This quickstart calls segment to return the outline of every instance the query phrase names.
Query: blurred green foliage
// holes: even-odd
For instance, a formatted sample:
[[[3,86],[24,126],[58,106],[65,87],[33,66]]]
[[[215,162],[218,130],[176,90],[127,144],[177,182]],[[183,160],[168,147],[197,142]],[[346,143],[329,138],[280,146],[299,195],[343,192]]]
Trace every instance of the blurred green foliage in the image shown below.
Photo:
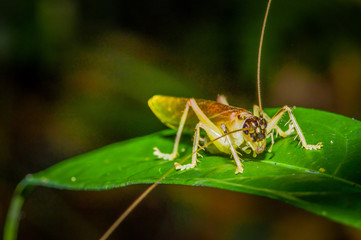
[[[147,134],[164,128],[152,114],[146,104],[148,98],[155,94],[198,97],[214,99],[218,93],[226,94],[232,104],[250,108],[256,101],[255,89],[257,50],[266,1],[145,1],[49,1],[45,0],[31,1],[14,0],[0,2],[0,100],[2,116],[0,120],[0,187],[2,195],[0,207],[0,227],[3,221],[15,184],[29,172],[36,172],[64,159],[113,142]],[[272,2],[265,38],[261,72],[264,105],[269,107],[287,104],[322,109],[360,119],[361,115],[361,67],[361,29],[358,24],[361,13],[361,2],[356,0],[280,1]],[[21,229],[20,237],[31,236],[38,238],[57,238],[49,231],[58,225],[54,217],[45,228],[40,216]],[[75,201],[73,197],[59,198],[60,193],[52,193],[58,204],[60,213]],[[86,211],[76,210],[68,212],[77,215],[79,229],[94,228],[96,224],[80,220]],[[255,226],[262,226],[272,232],[273,227],[261,217]],[[336,235],[349,236],[349,231],[338,226]],[[49,201],[46,196],[39,193],[40,202]],[[35,200],[32,206],[24,209],[30,212],[37,207]]]

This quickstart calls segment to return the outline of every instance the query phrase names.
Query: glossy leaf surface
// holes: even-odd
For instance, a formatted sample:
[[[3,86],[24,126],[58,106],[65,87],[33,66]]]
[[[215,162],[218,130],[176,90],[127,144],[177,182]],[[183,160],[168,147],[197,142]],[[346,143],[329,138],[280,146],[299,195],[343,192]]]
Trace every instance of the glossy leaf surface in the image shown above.
[[[361,122],[343,116],[317,110],[297,108],[294,112],[299,123],[309,144],[315,144],[321,141],[324,146],[320,151],[309,151],[301,148],[292,136],[284,139],[278,137],[271,153],[265,153],[254,158],[250,155],[243,155],[244,163],[244,174],[235,175],[236,166],[228,156],[203,153],[204,157],[200,159],[200,163],[193,169],[182,171],[174,171],[161,182],[163,183],[213,187],[259,195],[277,199],[345,224],[361,228]],[[172,151],[175,130],[167,130],[150,135],[110,145],[102,148],[64,161],[36,174],[29,175],[22,181],[22,185],[37,185],[62,189],[81,190],[105,190],[132,184],[147,183],[153,183],[173,166],[173,162],[157,159],[153,154],[153,147],[158,147],[161,151],[168,152]],[[186,149],[180,153],[179,161],[190,153],[192,143],[190,134],[185,134],[182,139],[180,149]],[[270,114],[274,113],[277,109],[267,109]]]

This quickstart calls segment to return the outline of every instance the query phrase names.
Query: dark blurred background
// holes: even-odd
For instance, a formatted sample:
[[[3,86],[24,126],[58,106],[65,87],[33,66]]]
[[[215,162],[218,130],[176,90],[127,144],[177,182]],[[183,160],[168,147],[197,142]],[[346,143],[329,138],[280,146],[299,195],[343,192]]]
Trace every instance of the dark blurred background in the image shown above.
[[[256,103],[256,76],[258,44],[267,0],[152,1],[32,0],[13,0],[0,2],[0,104],[1,108],[0,129],[0,225],[2,227],[14,187],[26,174],[37,172],[65,159],[114,142],[148,134],[165,128],[148,109],[147,100],[155,94],[215,99],[218,93],[226,94],[232,105],[250,108]],[[297,1],[275,0],[272,4],[265,35],[261,73],[264,107],[280,107],[286,104],[321,109],[361,119],[361,0],[339,0]],[[361,231],[334,222],[276,201],[250,195],[213,189],[176,186],[159,186],[130,216],[114,234],[112,238],[182,239],[361,239]],[[97,239],[126,207],[144,190],[147,186],[132,186],[105,192],[76,192],[37,188],[25,203],[19,231],[19,239]]]

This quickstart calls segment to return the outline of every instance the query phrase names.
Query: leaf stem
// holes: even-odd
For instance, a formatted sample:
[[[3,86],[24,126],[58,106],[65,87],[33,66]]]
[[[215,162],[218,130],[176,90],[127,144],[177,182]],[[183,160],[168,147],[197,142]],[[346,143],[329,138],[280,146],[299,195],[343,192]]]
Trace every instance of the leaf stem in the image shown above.
[[[13,195],[7,215],[4,228],[3,237],[4,240],[13,240],[17,239],[17,236],[20,218],[21,212],[22,207],[26,196],[33,188],[29,188],[27,183],[24,181],[25,179],[19,183],[16,188]]]

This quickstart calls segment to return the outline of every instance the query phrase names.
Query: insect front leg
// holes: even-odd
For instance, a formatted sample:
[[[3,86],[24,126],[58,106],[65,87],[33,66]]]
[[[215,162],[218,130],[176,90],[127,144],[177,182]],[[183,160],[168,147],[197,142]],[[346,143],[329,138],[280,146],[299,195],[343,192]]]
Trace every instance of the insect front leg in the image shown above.
[[[158,148],[155,147],[154,149],[154,153],[152,153],[160,158],[167,160],[172,160],[176,158],[178,153],[178,149],[180,140],[184,125],[185,124],[189,109],[189,103],[187,102],[185,109],[181,118],[181,119],[176,136],[174,145],[173,150],[174,151],[170,154],[167,154],[160,152]]]
[[[242,164],[240,160],[237,152],[233,146],[233,145],[229,136],[230,135],[226,135],[225,137],[228,143],[233,157],[236,163],[237,167],[235,174],[242,173],[243,173],[243,169]],[[223,124],[222,123],[221,127],[225,135],[228,131],[225,125]]]
[[[267,130],[266,129],[267,135],[274,129],[276,129],[282,137],[282,131],[285,136],[286,136],[291,133],[291,129],[295,128],[298,136],[299,136],[301,142],[303,147],[308,150],[316,150],[321,148],[322,147],[322,143],[320,142],[315,145],[311,145],[307,144],[306,140],[300,127],[297,122],[291,109],[286,105],[276,113],[273,117],[273,118],[268,121]],[[292,125],[288,131],[284,132],[278,127],[278,123],[282,117],[286,112],[288,112],[290,119]]]

